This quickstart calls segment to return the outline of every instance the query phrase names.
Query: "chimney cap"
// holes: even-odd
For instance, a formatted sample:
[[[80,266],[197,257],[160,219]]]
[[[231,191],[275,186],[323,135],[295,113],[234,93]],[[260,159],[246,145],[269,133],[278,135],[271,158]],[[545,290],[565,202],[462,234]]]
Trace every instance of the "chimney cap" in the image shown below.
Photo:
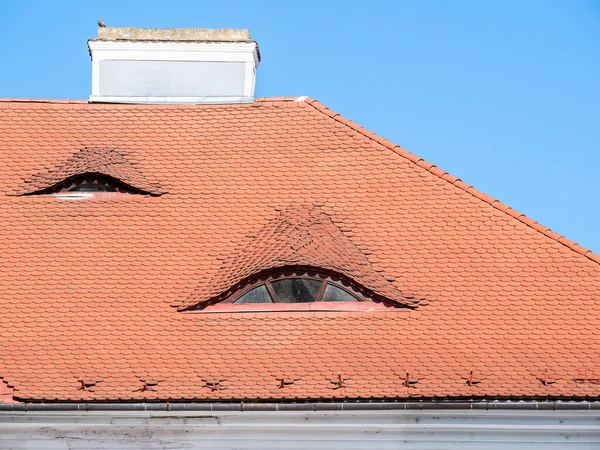
[[[117,40],[140,41],[185,41],[208,42],[252,42],[249,31],[245,29],[224,28],[220,29],[192,28],[141,28],[119,27],[99,27],[97,40],[108,40],[112,41]]]

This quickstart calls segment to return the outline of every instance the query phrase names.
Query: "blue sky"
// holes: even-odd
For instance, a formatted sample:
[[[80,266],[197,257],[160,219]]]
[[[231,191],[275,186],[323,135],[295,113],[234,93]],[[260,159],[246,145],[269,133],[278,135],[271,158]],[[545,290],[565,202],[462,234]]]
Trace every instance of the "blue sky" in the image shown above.
[[[98,18],[110,26],[165,27],[249,28],[264,57],[257,73],[257,96],[308,95],[367,128],[387,138],[566,237],[600,254],[600,22],[600,0],[392,1],[124,1],[52,1],[0,0],[0,97],[66,98],[87,99],[91,88],[91,68],[86,41],[95,36]]]

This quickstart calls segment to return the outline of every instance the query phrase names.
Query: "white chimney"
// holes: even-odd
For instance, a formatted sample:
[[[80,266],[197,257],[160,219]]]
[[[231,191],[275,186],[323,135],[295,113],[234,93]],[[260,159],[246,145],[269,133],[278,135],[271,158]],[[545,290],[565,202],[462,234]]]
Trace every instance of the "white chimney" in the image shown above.
[[[92,64],[92,102],[143,103],[244,103],[253,101],[255,84],[255,75],[260,59],[257,43],[251,39],[248,30],[240,29],[150,29],[102,27],[98,28],[98,37],[88,41]]]

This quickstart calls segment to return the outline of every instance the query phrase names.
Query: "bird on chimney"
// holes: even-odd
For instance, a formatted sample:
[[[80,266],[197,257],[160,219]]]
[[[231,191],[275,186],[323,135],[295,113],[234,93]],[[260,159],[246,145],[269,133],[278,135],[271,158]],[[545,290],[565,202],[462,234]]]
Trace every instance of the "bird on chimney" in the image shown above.
[[[106,27],[106,25],[102,20],[98,20],[98,26],[101,27]]]

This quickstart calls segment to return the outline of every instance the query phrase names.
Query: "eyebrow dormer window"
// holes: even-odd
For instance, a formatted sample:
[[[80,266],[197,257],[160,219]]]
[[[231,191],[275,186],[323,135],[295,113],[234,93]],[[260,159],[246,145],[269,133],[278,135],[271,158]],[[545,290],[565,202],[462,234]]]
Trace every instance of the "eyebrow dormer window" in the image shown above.
[[[386,310],[398,308],[397,304],[379,296],[341,275],[304,267],[287,267],[259,273],[241,282],[220,296],[194,310],[200,310],[204,312],[241,312],[296,311],[361,311]]]
[[[102,174],[86,173],[66,180],[53,188],[51,193],[59,194],[72,193],[131,193],[136,194],[141,192],[111,177]]]
[[[27,195],[50,195],[64,197],[82,198],[93,196],[99,194],[111,194],[115,195],[122,194],[147,195],[151,194],[124,183],[112,177],[99,173],[86,173],[70,177],[59,183],[50,187]]]

